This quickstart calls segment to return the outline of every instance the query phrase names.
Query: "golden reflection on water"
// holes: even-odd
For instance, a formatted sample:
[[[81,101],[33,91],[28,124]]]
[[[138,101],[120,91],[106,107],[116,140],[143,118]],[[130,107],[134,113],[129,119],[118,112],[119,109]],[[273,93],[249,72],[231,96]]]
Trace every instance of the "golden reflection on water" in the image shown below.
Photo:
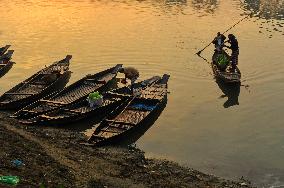
[[[119,63],[139,68],[142,79],[155,75],[170,74],[169,89],[170,91],[168,105],[158,120],[137,143],[150,156],[165,157],[190,165],[203,171],[230,178],[238,178],[242,175],[261,185],[276,185],[274,178],[280,178],[279,183],[284,182],[283,117],[283,101],[284,76],[283,51],[284,47],[283,30],[283,1],[263,1],[247,0],[243,2],[235,0],[224,0],[140,1],[69,1],[65,0],[57,1],[30,0],[26,1],[1,1],[0,10],[3,16],[0,21],[0,34],[1,44],[11,44],[15,51],[13,59],[17,64],[0,80],[0,92],[2,93],[51,62],[64,58],[67,53],[73,55],[71,62],[72,75],[70,83],[89,73],[93,73]],[[238,37],[240,44],[240,66],[243,76],[243,85],[249,85],[250,92],[243,87],[237,88],[235,93],[220,85],[213,80],[211,68],[207,63],[194,54],[208,44],[218,31],[224,31],[251,11],[255,13],[254,17],[247,19],[230,31]],[[213,50],[211,46],[201,54],[210,61]],[[270,178],[266,174],[273,174]]]

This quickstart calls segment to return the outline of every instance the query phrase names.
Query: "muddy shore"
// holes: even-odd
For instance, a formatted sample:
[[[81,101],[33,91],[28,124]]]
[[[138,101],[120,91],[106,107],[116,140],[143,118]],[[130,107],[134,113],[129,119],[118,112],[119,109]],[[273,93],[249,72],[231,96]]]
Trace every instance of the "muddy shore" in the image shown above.
[[[239,188],[252,187],[249,182],[242,180],[238,182],[231,181],[205,174],[189,168],[180,166],[176,163],[164,160],[152,159],[145,158],[143,151],[131,147],[125,148],[109,147],[95,148],[78,144],[87,139],[80,133],[64,129],[31,126],[27,127],[20,124],[15,120],[10,118],[8,113],[0,113],[0,141],[1,145],[0,156],[0,175],[14,175],[20,177],[20,182],[17,187],[25,188],[30,187],[73,187],[104,188],[145,187],[209,187],[226,187]],[[20,166],[16,166],[10,162],[17,159],[23,162]],[[10,187],[0,183],[0,187]]]

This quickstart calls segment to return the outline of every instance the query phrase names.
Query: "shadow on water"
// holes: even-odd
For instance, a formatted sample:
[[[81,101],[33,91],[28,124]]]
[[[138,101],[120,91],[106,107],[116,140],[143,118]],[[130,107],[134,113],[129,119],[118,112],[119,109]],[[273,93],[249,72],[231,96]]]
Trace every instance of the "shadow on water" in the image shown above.
[[[220,80],[216,80],[216,82],[220,89],[221,89],[223,93],[224,94],[220,96],[220,98],[224,98],[227,97],[227,101],[223,104],[224,108],[228,108],[235,105],[239,105],[239,99],[240,89],[241,83],[230,84],[226,84],[226,83]]]

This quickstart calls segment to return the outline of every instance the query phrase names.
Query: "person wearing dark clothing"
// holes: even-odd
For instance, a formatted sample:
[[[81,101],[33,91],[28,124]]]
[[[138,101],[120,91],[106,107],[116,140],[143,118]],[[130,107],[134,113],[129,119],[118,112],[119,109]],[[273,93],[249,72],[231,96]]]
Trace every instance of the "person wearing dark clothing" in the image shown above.
[[[229,34],[228,36],[229,40],[227,41],[231,44],[230,45],[228,48],[232,50],[231,58],[232,64],[232,68],[234,72],[238,63],[239,49],[238,42],[236,38],[233,34]]]
[[[217,52],[221,52],[224,45],[224,44],[226,37],[222,34],[219,32],[218,31],[217,35],[212,42],[215,46],[215,48]]]
[[[138,78],[139,77],[139,73],[138,70],[132,67],[126,67],[124,68],[120,68],[119,71],[120,73],[124,73],[125,77],[122,81],[122,83],[126,84],[127,83],[126,79],[130,79],[131,81],[131,90],[133,94],[133,85]]]

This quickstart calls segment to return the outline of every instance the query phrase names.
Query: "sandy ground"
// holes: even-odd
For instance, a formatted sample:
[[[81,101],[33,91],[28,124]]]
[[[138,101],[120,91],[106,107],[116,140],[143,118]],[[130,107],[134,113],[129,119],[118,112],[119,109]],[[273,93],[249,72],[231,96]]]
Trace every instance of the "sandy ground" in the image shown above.
[[[14,175],[20,177],[20,182],[17,187],[23,188],[30,187],[69,187],[108,188],[145,187],[191,187],[193,188],[204,187],[208,188],[223,187],[239,188],[252,187],[249,182],[242,180],[235,182],[216,177],[212,175],[208,175],[189,168],[180,166],[176,163],[164,160],[152,159],[146,159],[143,152],[136,148],[130,147],[126,148],[110,147],[95,148],[79,144],[87,139],[80,133],[64,129],[32,126],[27,127],[20,124],[15,120],[8,118],[9,113],[0,113],[0,142],[1,146],[0,155],[0,175]],[[16,159],[21,160],[24,164],[20,166],[15,166],[11,161]],[[10,187],[0,183],[0,188]]]

